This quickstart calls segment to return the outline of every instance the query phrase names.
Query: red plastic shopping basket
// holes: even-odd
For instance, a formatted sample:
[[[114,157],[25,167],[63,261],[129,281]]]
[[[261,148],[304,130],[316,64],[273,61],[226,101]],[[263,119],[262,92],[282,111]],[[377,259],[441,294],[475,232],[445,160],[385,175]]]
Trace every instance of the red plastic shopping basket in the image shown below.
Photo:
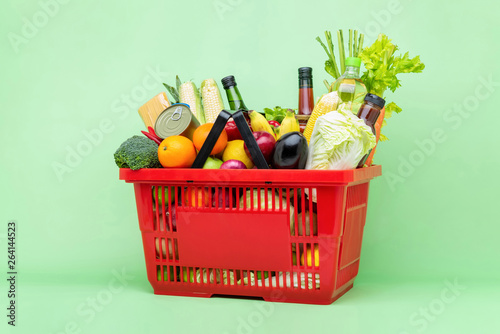
[[[260,297],[267,301],[293,302],[316,304],[330,304],[351,288],[358,271],[363,230],[366,216],[369,182],[373,178],[381,175],[381,165],[367,168],[339,171],[294,170],[143,169],[136,171],[121,169],[119,178],[134,185],[139,221],[143,242],[148,278],[156,294],[205,297],[215,295],[232,295]]]

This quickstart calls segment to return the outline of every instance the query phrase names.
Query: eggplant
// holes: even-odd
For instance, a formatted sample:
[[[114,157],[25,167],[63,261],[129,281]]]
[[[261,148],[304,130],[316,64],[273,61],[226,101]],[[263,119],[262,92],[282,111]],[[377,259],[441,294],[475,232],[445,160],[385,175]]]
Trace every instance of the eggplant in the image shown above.
[[[305,167],[308,155],[308,146],[307,139],[299,132],[296,131],[287,133],[280,138],[276,143],[272,161],[272,167],[279,169],[304,169]]]

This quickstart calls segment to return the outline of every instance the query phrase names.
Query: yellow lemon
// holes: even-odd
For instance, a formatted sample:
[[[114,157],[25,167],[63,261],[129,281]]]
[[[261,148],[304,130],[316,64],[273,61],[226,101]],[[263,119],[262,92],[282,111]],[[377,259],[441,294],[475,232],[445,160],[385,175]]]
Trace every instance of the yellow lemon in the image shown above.
[[[319,267],[319,250],[317,245],[315,245],[314,250],[314,256],[315,260],[314,263],[315,267]],[[307,266],[312,266],[312,257],[311,250],[308,246],[306,253],[307,257]],[[303,264],[304,266],[304,253],[302,253],[300,261],[302,266]]]
[[[228,160],[238,160],[244,163],[248,169],[255,167],[251,160],[246,153],[244,149],[244,140],[234,140],[228,142],[223,154],[222,159],[224,162]]]

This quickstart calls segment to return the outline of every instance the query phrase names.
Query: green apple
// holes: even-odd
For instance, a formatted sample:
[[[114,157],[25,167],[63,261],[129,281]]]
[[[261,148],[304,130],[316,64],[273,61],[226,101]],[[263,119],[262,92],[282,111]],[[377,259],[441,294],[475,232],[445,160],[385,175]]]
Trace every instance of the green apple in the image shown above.
[[[158,268],[157,273],[157,279],[158,281],[168,281],[167,266],[163,266],[164,268],[164,279],[162,280],[161,277],[161,272],[160,268]],[[170,281],[174,281],[174,267],[170,266]]]
[[[158,191],[158,198],[165,204],[167,204],[172,203],[175,197],[175,187],[169,187],[159,186],[158,189],[155,187],[152,188],[153,200],[154,202],[156,197],[156,192]],[[164,196],[169,199],[167,201],[163,201],[163,195]],[[167,188],[170,188],[170,192],[169,194],[169,189]]]
[[[262,277],[261,271],[257,271],[257,279],[260,280],[261,280],[261,275]],[[264,279],[267,279],[268,277],[268,272],[266,271],[264,271]]]
[[[203,167],[203,169],[219,169],[223,163],[223,161],[219,159],[212,157],[208,157]]]
[[[187,269],[185,268],[183,268],[183,282],[188,282],[187,275]],[[193,283],[194,281],[194,272],[191,268],[190,273],[190,282]]]

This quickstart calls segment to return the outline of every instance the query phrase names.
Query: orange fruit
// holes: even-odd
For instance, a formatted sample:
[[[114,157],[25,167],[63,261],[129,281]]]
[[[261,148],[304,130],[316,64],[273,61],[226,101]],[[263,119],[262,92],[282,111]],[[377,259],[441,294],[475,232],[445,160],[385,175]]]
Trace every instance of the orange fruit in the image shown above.
[[[194,131],[193,136],[193,142],[197,150],[201,150],[202,147],[211,130],[213,126],[213,123],[206,123],[201,125]],[[228,140],[227,131],[223,130],[211,152],[210,155],[214,155],[219,153],[223,151],[227,144]]]
[[[184,203],[186,206],[195,207],[209,207],[210,201],[209,202],[210,196],[210,194],[208,188],[195,189],[193,188],[187,188],[185,189],[184,190]]]
[[[196,157],[197,153],[192,141],[185,137],[181,136],[170,136],[163,140],[160,145],[158,149],[158,157],[160,162],[163,167],[186,168],[191,167]]]

